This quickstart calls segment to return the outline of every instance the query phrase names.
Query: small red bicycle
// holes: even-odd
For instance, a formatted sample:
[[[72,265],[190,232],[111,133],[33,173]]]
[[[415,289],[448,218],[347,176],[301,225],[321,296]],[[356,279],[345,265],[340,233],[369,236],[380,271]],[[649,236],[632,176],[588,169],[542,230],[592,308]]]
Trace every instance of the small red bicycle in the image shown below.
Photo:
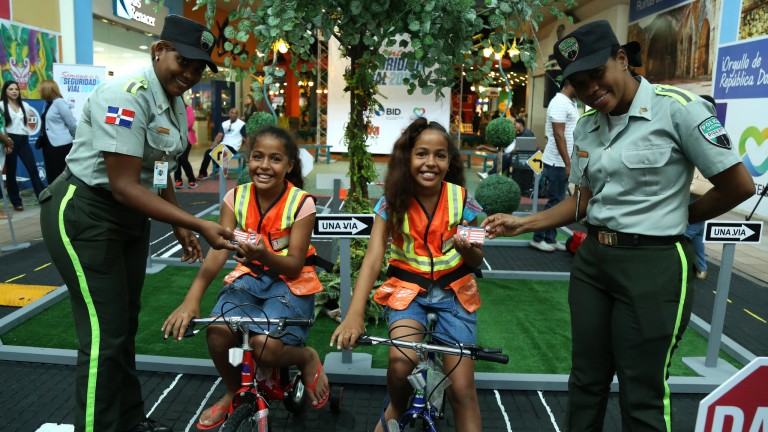
[[[193,318],[185,332],[184,338],[193,336],[209,325],[228,325],[233,332],[238,332],[242,338],[241,347],[230,348],[229,359],[232,366],[241,366],[241,387],[232,399],[227,420],[221,425],[220,432],[250,431],[257,432],[269,432],[268,417],[269,409],[271,401],[282,401],[288,411],[295,414],[303,412],[307,405],[307,396],[300,371],[291,378],[289,368],[259,368],[253,355],[253,349],[248,342],[248,325],[258,325],[275,330],[268,332],[268,336],[278,338],[285,334],[285,328],[289,326],[312,326],[314,319],[293,319],[283,318],[275,319],[240,317]],[[331,411],[336,414],[340,411],[343,393],[343,387],[332,387],[329,402]],[[194,330],[195,325],[205,326],[198,330]]]

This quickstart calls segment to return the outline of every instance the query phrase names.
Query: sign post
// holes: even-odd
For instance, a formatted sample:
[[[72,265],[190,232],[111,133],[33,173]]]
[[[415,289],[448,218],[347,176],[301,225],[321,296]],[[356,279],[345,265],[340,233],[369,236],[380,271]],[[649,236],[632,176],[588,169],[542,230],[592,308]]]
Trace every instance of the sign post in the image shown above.
[[[351,273],[351,238],[370,238],[375,216],[371,214],[317,214],[313,231],[313,238],[330,238],[339,239],[340,265],[340,306],[343,320],[345,318],[351,303],[352,288]],[[345,349],[342,353],[342,364],[352,363],[352,352]]]
[[[537,212],[538,202],[538,197],[539,185],[541,181],[541,173],[543,170],[544,165],[543,162],[543,153],[539,150],[535,153],[526,161],[528,165],[534,172],[534,180],[533,193],[532,202],[533,200],[532,208],[532,212],[535,213]]]
[[[713,311],[709,336],[707,352],[704,365],[711,368],[717,366],[718,358],[731,279],[735,252],[735,243],[760,243],[763,221],[736,221],[732,222],[724,221],[707,221],[705,224],[704,243],[724,243]]]
[[[765,386],[768,381],[768,357],[758,357],[726,381],[700,402],[696,423],[695,432],[724,431],[759,431],[768,430],[768,393]]]
[[[232,155],[229,149],[222,142],[211,150],[211,155],[213,160],[219,167],[219,203],[223,202],[224,197],[226,193],[226,175],[225,171],[229,164],[229,161]]]

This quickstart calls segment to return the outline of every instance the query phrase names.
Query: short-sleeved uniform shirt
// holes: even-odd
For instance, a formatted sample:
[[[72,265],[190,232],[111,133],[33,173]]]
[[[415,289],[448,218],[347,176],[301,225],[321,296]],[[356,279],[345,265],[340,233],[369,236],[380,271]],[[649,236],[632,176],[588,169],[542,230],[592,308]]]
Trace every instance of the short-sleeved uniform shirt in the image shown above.
[[[176,157],[188,146],[187,135],[187,121],[184,103],[180,97],[169,99],[157,78],[152,67],[148,67],[132,78],[120,78],[105,82],[98,86],[89,97],[84,105],[73,146],[66,160],[70,171],[81,180],[92,186],[109,188],[106,167],[102,152],[112,152],[142,158],[141,184],[149,189],[153,188],[154,165],[157,160],[169,162],[169,172],[174,172]]]
[[[710,103],[691,93],[675,87],[651,84],[639,76],[640,86],[625,118],[615,134],[609,133],[609,115],[592,110],[583,115],[574,132],[575,145],[569,182],[587,186],[593,192],[587,210],[587,221],[591,224],[629,233],[659,236],[679,235],[686,231],[690,188],[695,165],[707,179],[740,162],[725,130],[714,115],[714,108]]]

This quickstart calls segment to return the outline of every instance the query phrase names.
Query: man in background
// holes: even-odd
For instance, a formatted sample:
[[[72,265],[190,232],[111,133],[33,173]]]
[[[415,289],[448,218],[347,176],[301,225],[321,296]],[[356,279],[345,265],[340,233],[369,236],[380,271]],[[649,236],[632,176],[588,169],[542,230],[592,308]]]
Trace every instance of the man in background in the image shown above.
[[[549,182],[548,197],[544,210],[549,209],[564,200],[568,184],[567,180],[570,174],[570,159],[573,149],[573,132],[579,118],[579,114],[574,99],[576,93],[567,79],[563,81],[561,91],[551,100],[547,109],[546,126],[547,143],[542,160],[544,164],[543,175],[544,180]],[[535,233],[530,246],[541,251],[552,252],[559,250],[565,250],[565,246],[557,240],[557,229],[551,229]]]
[[[209,150],[206,152],[202,161],[197,179],[204,179],[208,177],[208,167],[212,160],[211,151],[222,142],[234,156],[239,151],[243,141],[246,130],[244,121],[239,118],[238,108],[231,108],[228,114],[229,118],[222,123],[220,132],[216,136]]]

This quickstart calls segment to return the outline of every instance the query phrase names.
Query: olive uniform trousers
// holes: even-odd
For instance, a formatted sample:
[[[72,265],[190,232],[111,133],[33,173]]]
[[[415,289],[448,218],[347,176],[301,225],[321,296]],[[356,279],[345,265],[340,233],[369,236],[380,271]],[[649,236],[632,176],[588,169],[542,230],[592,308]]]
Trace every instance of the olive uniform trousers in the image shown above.
[[[686,240],[666,245],[625,247],[602,245],[593,237],[587,237],[579,248],[572,266],[569,293],[572,333],[572,368],[569,380],[569,399],[566,417],[566,430],[571,431],[602,431],[609,391],[614,374],[618,377],[623,431],[671,431],[670,393],[666,382],[671,357],[687,325],[691,314],[694,274],[692,245]]]
[[[75,430],[102,432],[127,430],[145,419],[144,406],[140,386],[135,367],[135,343],[140,305],[140,296],[145,276],[149,234],[149,221],[144,215],[117,202],[107,189],[89,187],[66,170],[41,195],[41,225],[44,239],[56,266],[68,288],[79,342],[75,396],[76,407]]]

